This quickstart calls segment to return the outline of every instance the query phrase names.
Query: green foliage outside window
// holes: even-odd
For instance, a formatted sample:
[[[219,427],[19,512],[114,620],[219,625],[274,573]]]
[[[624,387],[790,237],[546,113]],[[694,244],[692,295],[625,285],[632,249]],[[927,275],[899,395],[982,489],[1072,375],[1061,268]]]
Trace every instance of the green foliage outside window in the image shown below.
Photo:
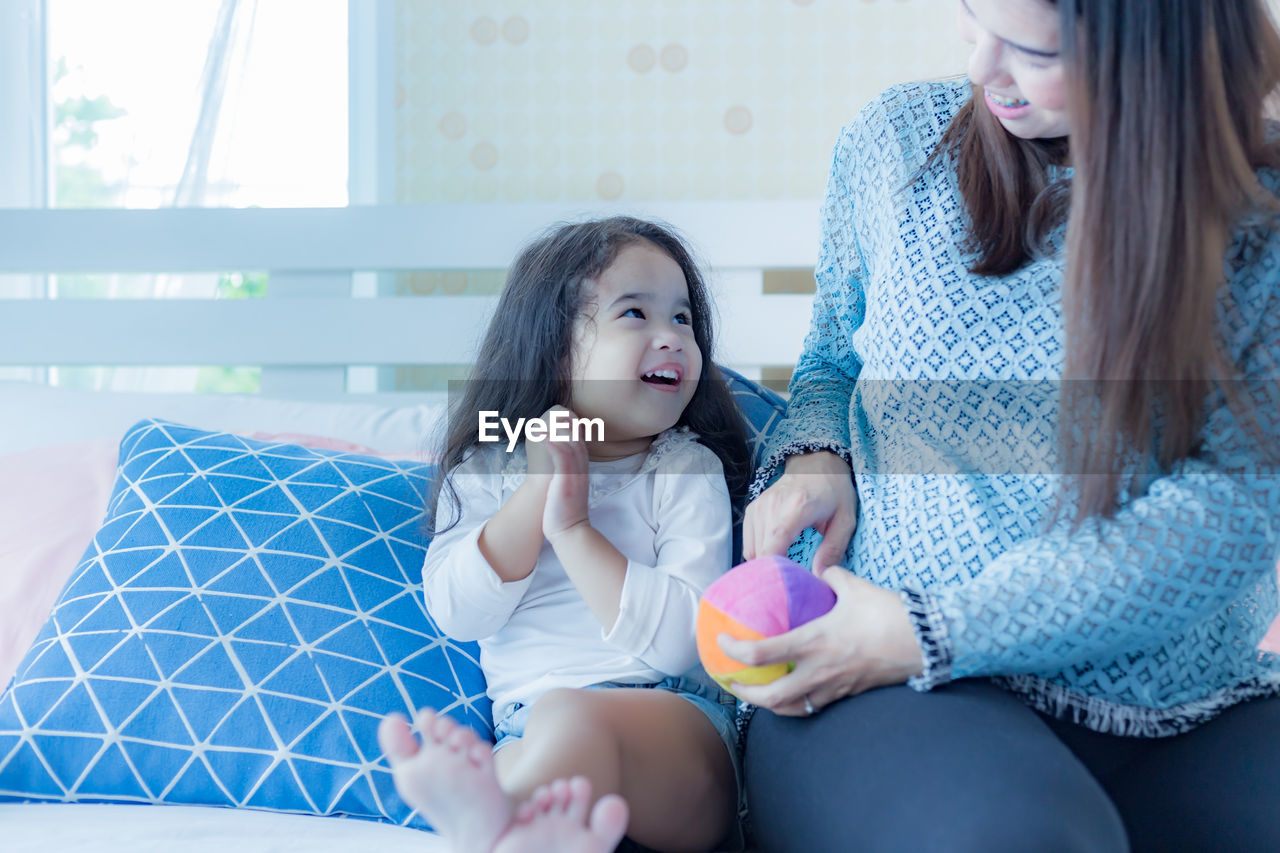
[[[197,376],[196,391],[202,393],[257,393],[260,389],[261,369],[257,367],[202,367]],[[260,298],[266,295],[268,274],[260,273],[231,273],[221,275],[216,287],[216,299],[239,299]]]
[[[260,298],[266,295],[268,276],[264,271],[257,273],[231,273],[222,275],[217,283],[215,296],[219,299],[233,299]]]
[[[113,103],[108,96],[102,95],[92,98],[77,96],[61,99],[54,104],[53,143],[56,171],[55,196],[58,207],[102,208],[116,205],[122,187],[120,183],[108,183],[101,171],[88,162],[88,156],[98,141],[98,124],[125,116],[127,111]],[[60,57],[54,73],[54,86],[69,75],[67,58]]]

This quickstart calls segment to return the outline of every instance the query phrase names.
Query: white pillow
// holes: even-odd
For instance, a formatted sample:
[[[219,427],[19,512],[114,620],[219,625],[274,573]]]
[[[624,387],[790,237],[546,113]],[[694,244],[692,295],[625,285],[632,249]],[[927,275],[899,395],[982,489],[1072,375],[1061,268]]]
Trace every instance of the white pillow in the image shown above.
[[[26,382],[0,381],[0,455],[71,442],[105,438],[119,439],[130,426],[144,417],[155,417],[205,429],[252,433],[277,433],[320,436],[358,444],[383,453],[421,454],[446,413],[446,394],[414,395],[417,404],[389,406],[368,403],[318,402],[264,398],[251,395],[196,394],[153,394],[73,390]]]

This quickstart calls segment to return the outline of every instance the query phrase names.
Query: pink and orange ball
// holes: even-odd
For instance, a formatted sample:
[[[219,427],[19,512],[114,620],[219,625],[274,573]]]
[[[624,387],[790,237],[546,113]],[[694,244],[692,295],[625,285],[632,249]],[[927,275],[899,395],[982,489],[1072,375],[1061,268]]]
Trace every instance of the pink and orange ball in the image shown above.
[[[740,564],[712,583],[703,594],[699,607],[696,628],[696,644],[703,666],[711,677],[728,691],[733,682],[750,685],[768,683],[794,669],[794,663],[788,662],[752,667],[731,658],[720,649],[716,637],[725,633],[737,639],[755,640],[782,634],[826,613],[834,606],[837,597],[829,585],[796,563],[783,557],[767,555]]]

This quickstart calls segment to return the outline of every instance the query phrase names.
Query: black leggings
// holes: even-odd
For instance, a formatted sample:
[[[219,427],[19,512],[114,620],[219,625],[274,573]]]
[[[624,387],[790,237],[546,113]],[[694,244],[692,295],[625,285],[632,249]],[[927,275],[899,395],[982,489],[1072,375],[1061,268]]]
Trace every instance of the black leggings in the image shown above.
[[[746,738],[745,781],[755,848],[766,853],[844,851],[931,851],[999,853],[1003,851],[1280,851],[1280,698],[1255,700],[1234,707],[1195,730],[1177,737],[1154,739],[1109,736],[1041,716],[1012,695],[984,681],[962,681],[922,694],[905,687],[882,688],[839,702],[811,718],[786,718],[759,709],[751,720]]]

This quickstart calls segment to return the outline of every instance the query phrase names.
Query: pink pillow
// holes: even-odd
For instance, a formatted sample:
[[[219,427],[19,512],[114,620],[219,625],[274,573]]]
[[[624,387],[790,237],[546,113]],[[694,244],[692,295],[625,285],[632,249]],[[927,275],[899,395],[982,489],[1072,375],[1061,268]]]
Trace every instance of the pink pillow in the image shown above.
[[[372,456],[389,460],[410,460],[418,462],[437,462],[441,454],[428,452],[422,450],[383,451],[341,439],[300,433],[254,432],[246,436],[259,441],[295,444],[313,448],[334,450],[341,452]]]
[[[267,442],[275,442],[302,445],[302,446],[368,455],[380,455],[379,452],[369,447],[340,439],[323,437],[296,433],[253,432],[246,436],[252,439]]]
[[[0,686],[7,684],[25,652],[48,617],[53,604],[104,518],[116,470],[118,440],[101,439],[36,449],[0,457]]]

